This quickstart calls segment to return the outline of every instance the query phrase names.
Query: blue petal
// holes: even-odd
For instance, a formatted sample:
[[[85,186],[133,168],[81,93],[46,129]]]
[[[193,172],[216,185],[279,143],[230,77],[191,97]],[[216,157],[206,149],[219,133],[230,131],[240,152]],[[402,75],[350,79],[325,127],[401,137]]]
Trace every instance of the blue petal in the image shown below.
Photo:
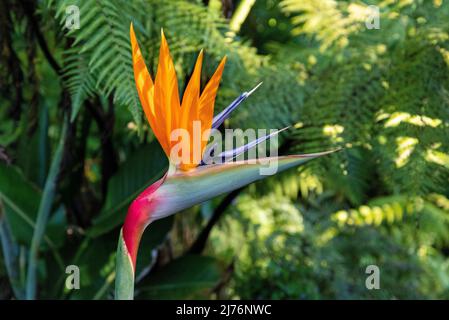
[[[201,165],[212,162],[209,160],[213,159],[213,163],[222,163],[227,162],[235,158],[241,154],[256,146],[260,143],[272,137],[289,128],[290,127],[288,127],[281,129],[264,136],[256,139],[244,145],[234,149],[225,151],[218,154],[219,155],[214,155],[214,150],[218,144],[214,144],[205,151]]]
[[[253,93],[262,83],[263,82],[261,82],[249,92],[245,92],[243,93],[237,98],[227,107],[221,112],[213,118],[212,129],[217,129],[224,121],[224,120],[228,118],[232,111],[236,109],[241,102],[243,101]]]

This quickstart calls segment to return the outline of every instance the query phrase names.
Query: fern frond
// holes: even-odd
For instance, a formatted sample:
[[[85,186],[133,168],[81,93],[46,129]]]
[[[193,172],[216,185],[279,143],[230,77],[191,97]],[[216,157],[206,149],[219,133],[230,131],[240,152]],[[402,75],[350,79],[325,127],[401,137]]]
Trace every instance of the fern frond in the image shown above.
[[[121,5],[129,5],[125,2],[121,1],[90,0],[76,1],[65,1],[58,2],[57,16],[61,18],[61,23],[64,23],[64,8],[69,4],[78,6],[80,11],[80,30],[72,29],[66,34],[74,38],[73,48],[79,48],[68,53],[76,56],[82,54],[88,57],[88,63],[89,73],[96,73],[96,87],[105,95],[113,94],[114,100],[117,104],[128,106],[136,123],[141,124],[141,109],[139,100],[134,87],[134,80],[130,47],[128,34],[130,22],[122,13]]]
[[[69,91],[71,96],[72,109],[71,114],[71,121],[73,121],[77,115],[85,99],[94,95],[96,89],[95,85],[96,81],[93,74],[89,71],[87,57],[83,54],[78,54],[78,48],[70,49],[65,52],[65,56],[67,56],[64,63],[64,75],[65,85]]]

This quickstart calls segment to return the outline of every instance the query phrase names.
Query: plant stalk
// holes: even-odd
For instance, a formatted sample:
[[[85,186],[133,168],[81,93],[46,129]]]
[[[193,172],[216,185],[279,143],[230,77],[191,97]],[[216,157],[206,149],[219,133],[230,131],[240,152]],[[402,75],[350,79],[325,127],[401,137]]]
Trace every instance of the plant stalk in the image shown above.
[[[30,300],[34,300],[36,296],[37,279],[36,274],[38,256],[40,245],[44,236],[46,227],[49,217],[55,193],[57,179],[60,169],[66,134],[67,134],[68,126],[66,120],[64,123],[58,145],[53,159],[51,165],[50,170],[45,183],[44,189],[39,207],[34,231],[30,248],[29,254],[27,274],[26,285],[26,299]]]

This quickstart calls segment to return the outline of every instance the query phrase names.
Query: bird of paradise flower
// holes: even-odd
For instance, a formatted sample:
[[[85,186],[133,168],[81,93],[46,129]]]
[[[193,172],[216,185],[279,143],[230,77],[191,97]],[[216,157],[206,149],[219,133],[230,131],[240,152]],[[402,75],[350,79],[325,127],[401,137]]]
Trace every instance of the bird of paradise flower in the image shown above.
[[[173,130],[184,129],[193,137],[193,123],[201,123],[201,134],[212,128],[218,128],[236,107],[250,95],[255,89],[242,94],[214,118],[214,103],[226,60],[226,57],[222,59],[215,72],[201,93],[200,90],[200,81],[203,52],[199,53],[192,75],[180,102],[176,72],[163,31],[161,33],[161,42],[157,74],[154,83],[147,69],[131,23],[130,32],[133,64],[136,87],[146,118],[169,160],[169,168],[163,177],[143,191],[130,205],[120,236],[117,250],[115,299],[133,299],[135,272],[137,253],[141,237],[145,229],[151,222],[168,216],[222,194],[236,189],[266,177],[260,173],[260,167],[268,161],[277,161],[277,172],[282,171],[331,152],[273,157],[251,161],[233,161],[237,155],[245,152],[259,143],[273,136],[273,134],[258,138],[244,146],[218,154],[218,158],[224,159],[224,163],[206,165],[201,161],[195,160],[191,146],[187,149],[191,154],[190,160],[175,164],[170,156],[172,150],[178,142],[170,138]],[[207,140],[201,140],[200,151],[202,156],[206,148]]]

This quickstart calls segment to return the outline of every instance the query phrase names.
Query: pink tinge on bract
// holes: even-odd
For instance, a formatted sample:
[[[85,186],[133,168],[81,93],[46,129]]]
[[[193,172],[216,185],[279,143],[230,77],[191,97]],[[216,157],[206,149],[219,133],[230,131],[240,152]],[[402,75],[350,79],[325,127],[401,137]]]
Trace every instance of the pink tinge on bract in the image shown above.
[[[142,192],[131,204],[128,209],[127,215],[123,227],[123,238],[127,249],[132,261],[134,270],[135,270],[138,249],[141,237],[145,228],[151,222],[151,215],[155,208],[157,207],[158,201],[157,197],[154,197],[154,194],[166,179],[166,174],[164,177],[157,181]]]

